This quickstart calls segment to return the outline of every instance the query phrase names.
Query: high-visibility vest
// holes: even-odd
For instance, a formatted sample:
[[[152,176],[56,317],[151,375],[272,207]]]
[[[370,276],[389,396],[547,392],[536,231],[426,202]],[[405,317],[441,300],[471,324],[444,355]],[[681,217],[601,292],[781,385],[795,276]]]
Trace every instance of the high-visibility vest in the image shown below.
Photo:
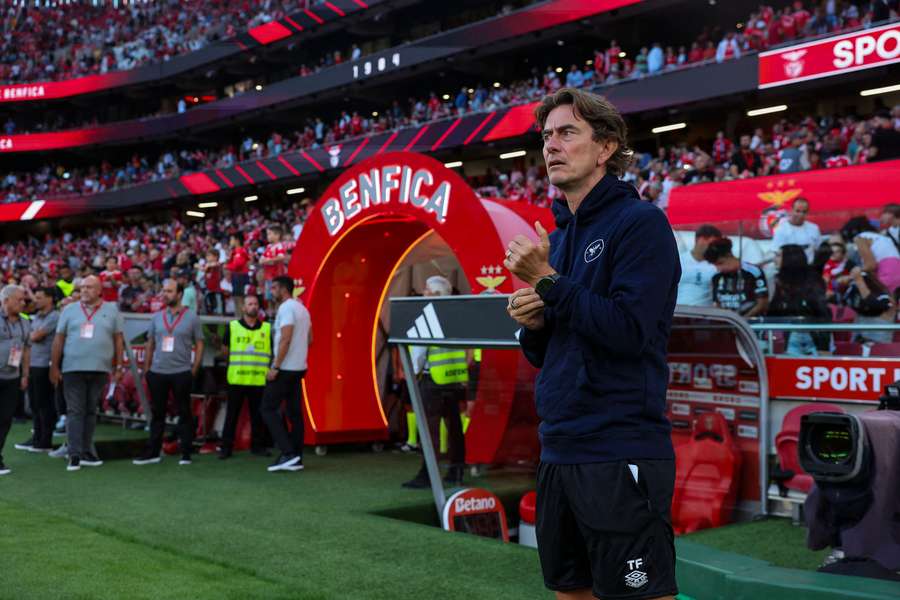
[[[479,363],[482,361],[482,350],[481,348],[477,348],[473,350],[473,358],[474,362]]]
[[[248,329],[238,320],[231,320],[229,324],[229,359],[227,373],[227,383],[231,385],[258,386],[264,386],[266,382],[266,375],[272,354],[271,333],[271,325],[264,321],[259,329]]]
[[[59,279],[56,283],[56,285],[63,293],[64,297],[68,297],[72,295],[75,286],[74,282],[67,282],[63,279]]]
[[[449,348],[430,346],[427,352],[427,360],[430,376],[435,384],[442,385],[468,382],[469,376],[465,349]]]

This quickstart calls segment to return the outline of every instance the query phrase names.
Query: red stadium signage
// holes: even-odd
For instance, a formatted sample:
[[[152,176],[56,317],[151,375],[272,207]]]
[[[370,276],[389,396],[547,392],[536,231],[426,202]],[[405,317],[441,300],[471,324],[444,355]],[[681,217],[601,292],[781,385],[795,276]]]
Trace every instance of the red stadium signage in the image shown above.
[[[900,379],[900,368],[896,359],[817,358],[768,357],[767,364],[770,396],[781,398],[818,399],[870,402],[876,401],[882,395],[884,386]]]
[[[407,204],[430,214],[440,223],[444,223],[448,213],[452,187],[451,182],[433,174],[425,164],[389,164],[350,176],[338,186],[336,196],[327,198],[321,205],[320,212],[330,235],[336,236],[343,227],[359,215],[378,205],[392,203]],[[407,160],[418,161],[417,155],[407,155]]]
[[[490,491],[479,488],[472,488],[458,491],[447,500],[442,511],[443,526],[445,530],[468,533],[485,537],[509,541],[509,536],[505,510],[502,503],[498,497]]]
[[[701,223],[717,223],[726,231],[734,231],[738,222],[742,222],[744,234],[753,235],[763,228],[768,217],[781,214],[789,208],[794,199],[801,196],[809,200],[816,215],[816,222],[823,228],[839,227],[850,216],[881,207],[890,202],[896,202],[897,177],[900,172],[900,159],[842,168],[822,169],[797,173],[676,187],[671,191],[667,211],[670,221],[675,226],[695,226]]]
[[[759,88],[767,88],[867,69],[900,62],[900,22],[887,25],[760,53],[759,58]]]

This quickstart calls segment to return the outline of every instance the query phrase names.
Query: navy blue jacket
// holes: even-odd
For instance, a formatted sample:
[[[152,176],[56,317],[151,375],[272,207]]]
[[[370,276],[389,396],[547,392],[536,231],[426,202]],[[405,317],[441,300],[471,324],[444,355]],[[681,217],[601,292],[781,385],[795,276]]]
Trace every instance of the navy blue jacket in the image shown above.
[[[680,272],[676,241],[665,214],[656,207],[640,200],[633,186],[607,174],[585,198],[573,216],[565,202],[557,201],[553,207],[558,228],[551,234],[550,265],[562,276],[545,297],[545,327],[538,331],[523,330],[519,339],[528,361],[541,370],[536,382],[536,400],[544,463],[574,464],[632,459],[673,459],[674,454],[670,436],[671,426],[665,414],[668,373],[666,355]]]

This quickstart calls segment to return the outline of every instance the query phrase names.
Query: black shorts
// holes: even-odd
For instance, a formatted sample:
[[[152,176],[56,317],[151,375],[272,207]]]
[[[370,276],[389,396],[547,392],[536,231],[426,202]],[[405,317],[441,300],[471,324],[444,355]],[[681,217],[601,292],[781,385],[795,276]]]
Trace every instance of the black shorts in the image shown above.
[[[649,599],[676,594],[674,533],[671,524],[671,505],[674,487],[675,468],[672,460],[625,460],[616,462],[564,465],[542,463],[539,468],[536,513],[536,530],[539,553],[545,584],[551,590],[564,592],[591,588],[595,597],[605,599]],[[628,464],[637,466],[637,483]]]

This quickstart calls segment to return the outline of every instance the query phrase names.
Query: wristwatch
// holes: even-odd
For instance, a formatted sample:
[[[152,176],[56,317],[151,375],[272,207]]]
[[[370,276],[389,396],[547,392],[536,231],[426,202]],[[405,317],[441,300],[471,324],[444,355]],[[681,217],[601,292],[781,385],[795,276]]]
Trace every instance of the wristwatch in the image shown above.
[[[536,293],[543,299],[545,299],[546,295],[553,287],[560,277],[559,273],[555,273],[550,275],[543,277],[536,283],[535,288]]]

